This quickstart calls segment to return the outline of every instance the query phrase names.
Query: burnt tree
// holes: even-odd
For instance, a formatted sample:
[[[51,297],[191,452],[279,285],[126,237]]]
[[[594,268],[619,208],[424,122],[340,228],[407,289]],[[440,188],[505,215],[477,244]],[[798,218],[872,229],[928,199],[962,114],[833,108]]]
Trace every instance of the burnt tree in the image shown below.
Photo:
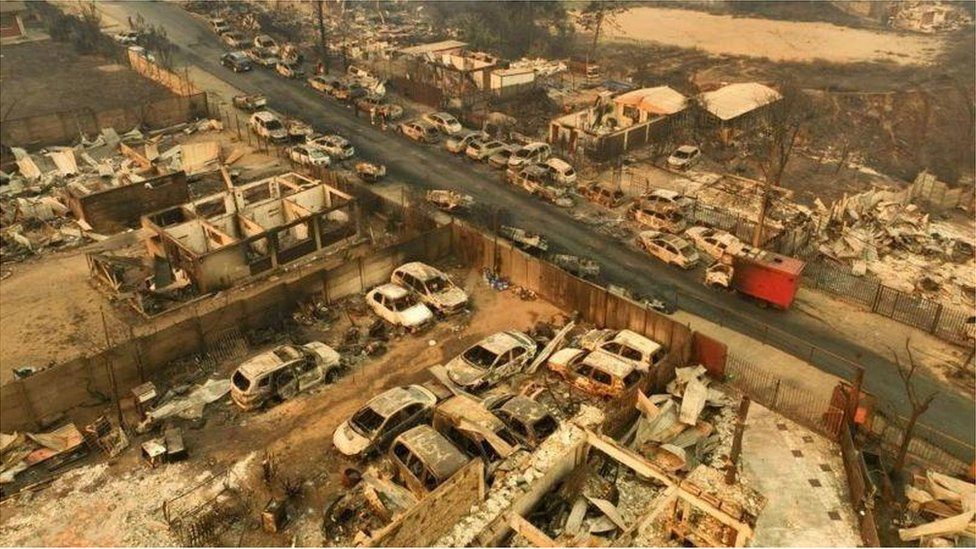
[[[905,346],[908,360],[908,364],[903,364],[895,351],[891,349],[899,376],[903,382],[908,400],[911,406],[911,412],[904,426],[903,433],[895,463],[892,470],[893,474],[900,475],[903,470],[908,450],[917,421],[929,408],[938,393],[936,390],[924,398],[919,396],[913,378],[919,366],[915,360],[910,347],[910,339],[906,338]]]

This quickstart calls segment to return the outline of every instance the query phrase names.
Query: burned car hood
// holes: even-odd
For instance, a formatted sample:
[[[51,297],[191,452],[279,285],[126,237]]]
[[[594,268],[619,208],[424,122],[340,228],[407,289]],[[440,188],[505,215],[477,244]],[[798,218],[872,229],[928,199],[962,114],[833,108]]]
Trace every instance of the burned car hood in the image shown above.
[[[470,387],[481,382],[487,373],[487,371],[472,366],[466,363],[462,358],[458,357],[451,361],[446,366],[447,374],[451,381],[462,387]]]
[[[370,442],[369,440],[353,430],[348,421],[344,421],[335,431],[333,437],[333,444],[338,451],[345,455],[350,456],[358,455],[366,449]]]
[[[465,291],[457,287],[452,287],[442,291],[431,296],[432,301],[439,306],[450,308],[467,302],[468,296]]]

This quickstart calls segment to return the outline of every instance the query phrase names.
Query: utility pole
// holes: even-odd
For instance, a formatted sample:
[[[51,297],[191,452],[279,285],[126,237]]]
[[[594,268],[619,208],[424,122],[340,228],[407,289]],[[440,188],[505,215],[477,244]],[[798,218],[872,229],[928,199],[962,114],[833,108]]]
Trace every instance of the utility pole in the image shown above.
[[[752,241],[752,245],[755,249],[761,247],[764,228],[769,208],[771,203],[770,183],[766,177],[762,185],[759,216],[754,231]]]
[[[319,32],[320,52],[321,61],[324,68],[324,73],[329,73],[328,50],[326,43],[326,37],[324,21],[323,8],[324,0],[316,0],[317,18]]]
[[[737,473],[737,465],[742,447],[742,438],[744,433],[745,423],[751,401],[748,396],[743,396],[740,402],[729,460],[730,460],[729,467],[726,472],[725,482],[730,485],[736,483]]]

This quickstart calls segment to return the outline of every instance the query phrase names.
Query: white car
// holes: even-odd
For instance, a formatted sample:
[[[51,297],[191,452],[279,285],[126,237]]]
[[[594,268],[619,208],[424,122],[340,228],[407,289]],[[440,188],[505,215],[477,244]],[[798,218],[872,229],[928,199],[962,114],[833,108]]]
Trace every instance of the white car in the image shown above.
[[[686,230],[684,234],[697,248],[713,259],[718,259],[726,254],[736,255],[744,251],[748,252],[749,248],[743,244],[741,240],[734,235],[723,230],[699,226],[695,226]]]
[[[446,274],[431,266],[421,262],[411,262],[403,265],[394,270],[391,276],[391,283],[414,290],[423,302],[443,315],[450,315],[463,311],[468,305],[468,295],[464,290],[456,286]]]
[[[465,150],[465,154],[470,158],[474,160],[485,160],[499,151],[505,149],[509,146],[502,141],[494,140],[481,140],[476,138],[472,142]]]
[[[127,46],[137,44],[140,34],[134,31],[125,31],[117,33],[113,37],[113,39],[120,44]]]
[[[665,233],[658,231],[642,231],[637,238],[637,244],[651,255],[666,263],[674,265],[684,269],[689,269],[695,266],[699,260],[699,256],[694,247],[687,241],[675,235]]]
[[[478,131],[467,131],[469,132],[459,133],[454,135],[445,141],[445,147],[447,151],[456,154],[464,153],[468,146],[476,139],[485,139],[489,136],[484,132]]]
[[[445,112],[440,112],[436,113],[432,113],[424,114],[421,118],[433,125],[446,135],[453,135],[459,133],[464,129],[460,123],[453,115]]]
[[[333,435],[333,445],[341,453],[348,456],[364,456],[381,449],[402,432],[422,422],[437,403],[437,397],[429,390],[418,385],[409,385],[390,389],[372,398],[348,419],[339,425]]]
[[[280,61],[276,54],[273,50],[266,48],[254,47],[246,50],[246,53],[254,63],[260,66],[269,68],[271,67],[275,67]]]
[[[549,170],[553,182],[562,185],[569,186],[574,185],[577,179],[577,173],[571,165],[565,161],[557,158],[551,157],[542,164]]]
[[[590,330],[580,338],[580,346],[584,349],[596,352],[612,355],[619,359],[632,363],[635,367],[644,371],[648,371],[659,364],[665,357],[667,353],[662,345],[642,335],[627,329],[617,331],[610,329],[598,330]]]
[[[340,355],[335,350],[321,342],[310,342],[303,345],[284,344],[243,362],[235,371],[231,379],[231,398],[242,410],[252,410],[258,408],[271,398],[287,399],[308,388],[324,381],[330,383],[337,380],[342,370]]]
[[[253,114],[249,120],[249,124],[254,132],[259,136],[275,142],[285,142],[290,138],[287,130],[279,118],[269,111],[260,111]]]
[[[541,163],[547,160],[551,154],[551,148],[548,143],[538,142],[530,143],[519,148],[508,158],[508,166],[515,168],[528,164]]]
[[[310,143],[322,149],[333,158],[340,160],[348,159],[355,155],[355,148],[348,140],[338,135],[324,135],[326,136],[317,137],[311,140]]]
[[[338,79],[330,78],[320,75],[315,75],[307,78],[307,83],[311,88],[323,93],[331,93],[340,82]]]
[[[668,157],[667,162],[670,167],[677,169],[686,169],[690,167],[701,158],[701,152],[698,147],[690,145],[683,145],[678,148]]]
[[[395,284],[388,283],[376,287],[366,295],[366,301],[376,314],[391,324],[404,327],[411,331],[418,331],[432,322],[434,317],[429,308],[418,300],[414,295],[404,288]]]
[[[507,378],[520,372],[529,364],[536,355],[537,349],[535,341],[526,334],[516,331],[508,331],[497,333],[485,338],[446,364],[447,375],[451,382],[468,391],[477,391],[488,388]]]
[[[289,148],[289,156],[292,161],[302,166],[317,166],[326,167],[330,165],[331,161],[329,155],[318,147],[307,145],[297,145]]]

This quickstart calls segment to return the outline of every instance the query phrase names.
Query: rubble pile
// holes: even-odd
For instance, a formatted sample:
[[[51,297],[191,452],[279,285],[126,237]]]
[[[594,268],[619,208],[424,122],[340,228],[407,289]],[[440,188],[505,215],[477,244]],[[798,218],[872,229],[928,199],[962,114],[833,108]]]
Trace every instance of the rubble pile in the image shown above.
[[[905,542],[918,542],[920,546],[935,547],[946,547],[961,546],[961,538],[968,538],[970,542],[976,537],[976,484],[945,475],[931,470],[914,473],[910,484],[905,486],[905,497],[908,501],[906,517],[901,522],[905,527],[898,530],[900,539]]]
[[[720,389],[709,387],[710,381],[703,366],[699,365],[694,367],[676,368],[676,378],[667,385],[668,394],[639,395],[638,404],[641,414],[635,426],[634,437],[630,447],[663,469],[670,472],[689,471],[701,463],[718,468],[726,465],[731,447],[735,421],[735,413],[728,397]]]
[[[0,241],[4,261],[24,260],[50,249],[59,249],[106,239],[81,220],[71,219],[70,200],[103,190],[143,182],[150,178],[182,170],[190,175],[218,169],[220,147],[218,142],[182,143],[184,137],[199,132],[223,130],[222,124],[215,120],[205,119],[145,133],[138,128],[121,134],[112,128],[104,128],[93,139],[83,135],[74,146],[51,146],[32,152],[15,146],[11,149],[16,160],[17,172],[3,175],[0,190]]]
[[[908,202],[908,191],[871,190],[851,196],[846,196],[829,207],[818,204],[819,215],[823,218],[818,236],[820,253],[836,261],[850,265],[853,275],[873,274],[884,284],[907,293],[914,293],[959,306],[973,306],[976,287],[976,267],[973,236],[962,235],[947,224],[932,222],[929,215],[918,206]]]
[[[565,456],[568,450],[587,441],[586,428],[593,428],[603,421],[603,412],[590,406],[582,406],[577,414],[569,421],[562,422],[558,430],[546,439],[525,462],[522,472],[513,471],[489,490],[484,501],[472,509],[470,514],[460,520],[449,533],[439,539],[434,545],[442,547],[447,546],[461,547],[470,545],[475,541],[475,537],[491,523],[500,517],[521,496],[526,494],[532,483],[546,474],[559,459]]]

